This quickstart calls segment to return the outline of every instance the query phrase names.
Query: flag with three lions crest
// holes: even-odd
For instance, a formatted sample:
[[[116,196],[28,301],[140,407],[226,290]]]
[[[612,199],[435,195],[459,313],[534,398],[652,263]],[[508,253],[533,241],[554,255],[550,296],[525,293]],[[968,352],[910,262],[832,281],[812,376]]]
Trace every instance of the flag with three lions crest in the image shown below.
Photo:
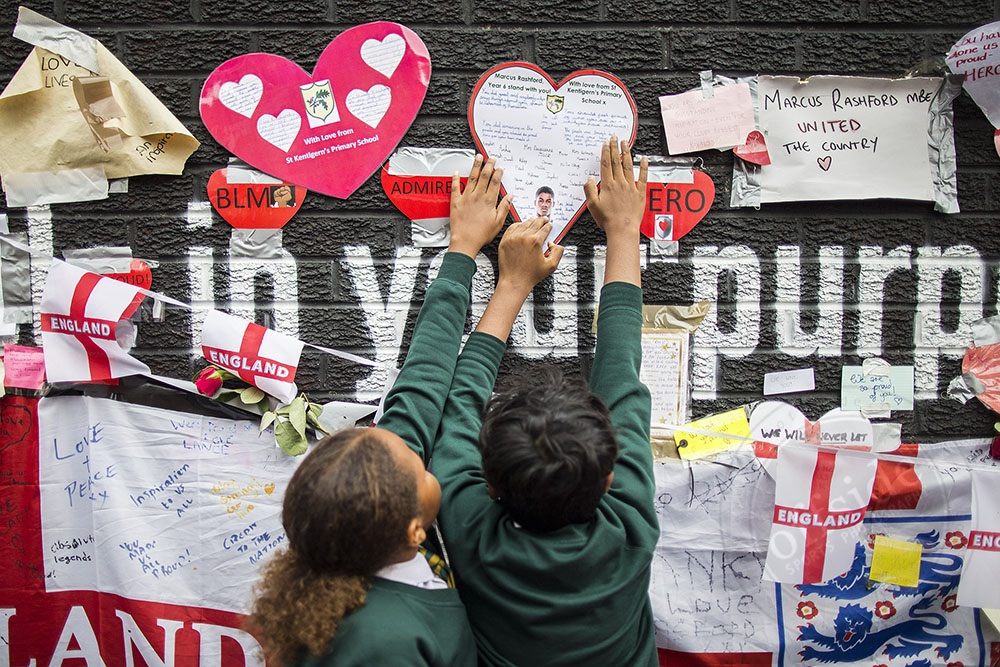
[[[718,455],[715,461],[689,465],[669,462],[657,464],[657,507],[663,529],[653,564],[650,591],[661,665],[711,666],[734,665],[752,666],[965,667],[1000,664],[1000,634],[977,608],[957,604],[957,593],[972,528],[971,476],[965,462],[990,466],[989,440],[905,446],[895,454],[913,455],[915,464],[879,459],[871,494],[850,568],[842,575],[819,583],[792,585],[762,581],[774,504],[775,485],[748,447]],[[918,585],[907,588],[870,579],[874,541],[878,534],[922,545]]]

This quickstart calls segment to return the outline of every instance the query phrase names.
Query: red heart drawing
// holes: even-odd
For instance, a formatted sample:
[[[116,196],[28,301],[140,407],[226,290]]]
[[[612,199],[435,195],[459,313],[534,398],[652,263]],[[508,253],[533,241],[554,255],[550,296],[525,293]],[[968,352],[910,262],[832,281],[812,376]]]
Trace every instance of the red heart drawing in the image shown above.
[[[311,76],[290,60],[273,54],[252,53],[226,61],[210,74],[200,94],[200,112],[207,129],[222,145],[244,161],[273,176],[308,189],[346,199],[377,169],[404,135],[421,106],[428,85],[431,68],[429,53],[416,33],[397,23],[381,22],[359,25],[338,35],[322,52]]]
[[[771,162],[763,134],[758,130],[753,130],[747,136],[746,143],[742,146],[733,147],[733,152],[742,159],[755,164],[762,165],[769,165]]]
[[[715,188],[712,179],[704,172],[693,170],[693,183],[671,183],[649,182],[647,186],[647,208],[640,225],[640,232],[648,238],[660,240],[678,240],[691,230],[706,215],[714,200]],[[664,215],[672,215],[672,229],[669,239],[655,233],[656,217]],[[661,218],[661,225],[667,221]]]
[[[661,232],[665,232],[671,227],[672,221],[667,218],[663,218],[659,223],[658,227]]]
[[[543,203],[553,227],[548,240],[557,243],[586,207],[583,186],[591,175],[600,178],[600,147],[612,134],[631,145],[635,136],[637,120],[635,105],[623,83],[613,75],[593,70],[583,70],[571,73],[557,85],[545,72],[530,63],[514,62],[499,65],[484,73],[474,88],[469,106],[469,123],[476,145],[484,155],[497,158],[497,166],[504,167],[503,190],[513,194],[511,213],[519,222],[539,213],[535,200],[541,194],[550,194],[551,205]]]
[[[0,411],[0,452],[21,442],[30,431],[32,427],[32,412],[24,405],[6,405]]]
[[[828,171],[831,165],[832,160],[832,156],[826,156],[821,158],[817,158],[817,163],[820,168],[824,171]]]
[[[126,273],[115,273],[103,274],[104,276],[138,287],[145,289],[150,289],[151,285],[151,270],[149,266],[145,261],[132,257],[130,265],[130,272]]]
[[[227,178],[227,167],[212,173],[207,186],[209,200],[217,212],[236,229],[273,229],[280,228],[290,220],[300,208],[307,192],[305,188],[283,182],[276,184],[240,183],[230,183]]]

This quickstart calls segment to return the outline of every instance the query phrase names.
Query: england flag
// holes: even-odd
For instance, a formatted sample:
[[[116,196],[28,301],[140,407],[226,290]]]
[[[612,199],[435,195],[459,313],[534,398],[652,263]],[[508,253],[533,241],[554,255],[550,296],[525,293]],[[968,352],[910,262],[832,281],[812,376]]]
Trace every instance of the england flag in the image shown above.
[[[870,500],[877,467],[877,458],[870,454],[845,450],[835,451],[807,446],[783,445],[778,452],[774,513],[764,571],[764,580],[795,584],[819,583],[841,575],[852,565],[856,545],[863,532],[862,522]]]
[[[1000,580],[996,577],[1000,563],[1000,482],[1000,472],[995,470],[977,469],[971,471],[972,485],[972,523],[968,538],[962,571],[957,593],[957,604],[992,609],[1000,607]]]
[[[211,363],[229,370],[248,383],[275,397],[283,403],[288,403],[295,397],[297,390],[294,379],[303,343],[299,340],[237,317],[213,310],[206,316],[202,336],[202,348],[204,357]]]
[[[41,334],[48,382],[73,381],[103,381],[128,375],[149,373],[149,367],[127,354],[117,341],[116,328],[119,322],[133,316],[145,296],[137,289],[122,282],[92,273],[58,260],[52,260],[41,305]]]

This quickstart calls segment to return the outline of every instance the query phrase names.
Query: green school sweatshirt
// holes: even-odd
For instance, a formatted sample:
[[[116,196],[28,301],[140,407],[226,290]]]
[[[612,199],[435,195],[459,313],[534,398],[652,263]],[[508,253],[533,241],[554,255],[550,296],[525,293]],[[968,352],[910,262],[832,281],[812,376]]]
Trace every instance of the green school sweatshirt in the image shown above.
[[[459,592],[465,604],[482,661],[485,665],[632,667],[657,664],[651,608],[648,595],[651,562],[660,529],[653,502],[655,488],[650,445],[650,395],[639,379],[642,289],[628,283],[612,283],[603,287],[600,304],[596,353],[589,386],[606,401],[622,447],[611,488],[601,501],[594,519],[547,533],[535,533],[517,526],[498,503],[491,502],[482,473],[477,441],[483,406],[491,394],[506,343],[490,335],[473,332],[459,358],[433,455],[433,470],[444,491],[439,518]]]
[[[302,667],[426,667],[475,666],[476,662],[475,642],[469,631],[464,608],[455,589],[427,590],[392,581],[375,578],[364,605],[341,622],[328,652],[323,656],[309,656],[301,663]]]

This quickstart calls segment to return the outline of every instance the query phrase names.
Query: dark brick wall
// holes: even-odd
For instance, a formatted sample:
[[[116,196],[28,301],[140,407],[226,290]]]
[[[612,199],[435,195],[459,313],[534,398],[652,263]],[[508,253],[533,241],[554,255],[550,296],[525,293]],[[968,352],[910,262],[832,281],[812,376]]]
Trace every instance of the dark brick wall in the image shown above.
[[[40,232],[51,215],[53,250],[102,244],[131,245],[134,255],[157,261],[153,287],[179,299],[252,312],[263,322],[273,318],[305,340],[395,362],[401,361],[436,250],[410,248],[409,227],[372,178],[346,201],[312,194],[284,232],[285,263],[250,275],[229,261],[230,226],[204,207],[206,179],[230,157],[207,133],[196,111],[200,87],[213,68],[230,57],[259,50],[280,54],[310,70],[325,45],[341,31],[363,21],[390,20],[406,24],[422,37],[432,56],[433,74],[425,105],[401,145],[472,147],[465,114],[472,86],[484,69],[505,60],[533,60],[557,80],[579,67],[605,68],[622,78],[635,97],[641,122],[635,149],[648,154],[666,153],[656,96],[693,88],[701,68],[732,76],[755,74],[900,76],[916,67],[937,73],[944,51],[966,31],[1000,17],[999,0],[916,1],[630,0],[408,2],[286,1],[26,0],[29,7],[98,38],[144,82],[202,143],[180,177],[154,176],[130,179],[129,193],[95,203],[54,205],[31,225],[24,209],[6,210],[12,230]],[[891,201],[769,205],[759,211],[728,207],[732,156],[708,150],[702,156],[719,193],[709,217],[681,241],[678,262],[650,261],[644,271],[647,303],[689,303],[699,298],[698,275],[706,254],[728,248],[742,260],[711,283],[717,310],[717,339],[696,339],[693,417],[760,398],[764,372],[811,366],[817,371],[817,392],[788,398],[814,418],[839,404],[840,366],[874,355],[861,323],[873,307],[881,319],[881,355],[891,362],[923,368],[921,396],[913,413],[896,413],[909,440],[988,435],[996,416],[974,401],[963,407],[941,396],[949,380],[960,372],[962,311],[997,314],[1000,244],[995,221],[1000,204],[1000,165],[986,116],[964,95],[954,104],[961,214],[946,217],[922,203]],[[515,339],[505,370],[542,358],[587,371],[593,342],[589,329],[601,237],[586,214],[564,240],[577,251],[574,277],[550,280],[536,291],[531,336]],[[828,247],[843,248],[843,299],[839,306],[840,342],[807,354],[781,348],[778,332],[789,312],[798,311],[805,334],[831,321],[822,319],[820,255]],[[192,351],[192,316],[171,310],[165,322],[140,324],[140,354],[157,372],[184,377],[199,363]],[[307,351],[299,379],[311,396],[372,400],[381,376],[333,357]],[[885,254],[904,246],[908,266],[889,274],[879,295],[864,293],[862,249],[871,246]],[[31,48],[10,36],[19,3],[0,2],[0,85],[5,85]],[[782,245],[799,248],[799,303],[780,303],[777,252]],[[921,252],[952,249],[966,253],[942,273],[926,267]],[[732,350],[719,342],[739,334],[739,312],[756,312],[756,330]],[[972,267],[982,284],[974,302],[960,292],[960,267]],[[740,297],[752,277],[759,270],[759,297]],[[926,327],[927,309],[941,323],[936,335]],[[930,284],[938,284],[939,300],[921,301]],[[34,331],[21,327],[20,342],[31,343]],[[249,283],[256,303],[239,302]],[[566,314],[566,303],[577,304],[576,316]],[[279,276],[291,266],[292,285]]]

